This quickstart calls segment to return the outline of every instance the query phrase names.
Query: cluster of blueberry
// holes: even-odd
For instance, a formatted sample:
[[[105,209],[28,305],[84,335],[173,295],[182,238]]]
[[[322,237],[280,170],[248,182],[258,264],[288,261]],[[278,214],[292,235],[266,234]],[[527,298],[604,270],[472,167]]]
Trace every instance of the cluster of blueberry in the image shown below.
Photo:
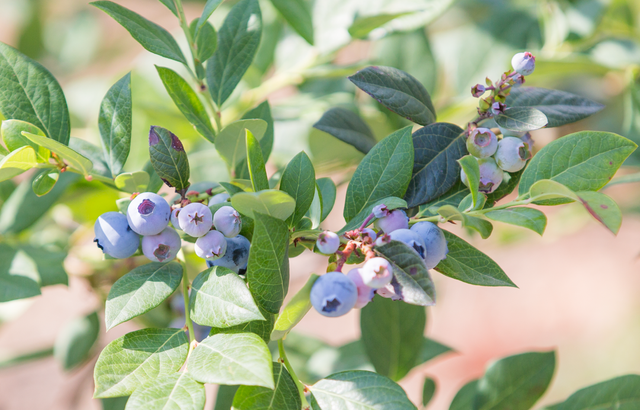
[[[517,132],[499,127],[502,137],[499,141],[492,129],[479,127],[469,130],[467,141],[467,149],[470,154],[477,158],[480,172],[480,178],[479,191],[488,194],[494,192],[503,181],[510,179],[509,173],[517,172],[524,168],[527,162],[532,156],[531,150],[533,143],[529,132]],[[532,73],[535,67],[535,57],[529,52],[515,54],[512,60],[513,72],[505,73],[502,80],[495,85],[485,86],[478,84],[472,88],[472,94],[477,97],[481,96],[487,91],[491,91],[493,96],[490,100],[482,99],[479,111],[482,111],[482,103],[487,106],[484,112],[488,115],[495,115],[505,111],[504,100],[508,94],[510,88],[520,85],[524,82],[524,77]],[[463,183],[468,186],[468,180],[465,173],[461,170],[461,178]]]
[[[192,202],[180,207],[172,208],[163,197],[154,193],[146,192],[135,195],[128,206],[126,216],[118,212],[108,212],[100,216],[95,224],[95,242],[104,253],[115,258],[127,258],[136,253],[140,246],[144,255],[151,261],[166,262],[173,260],[181,248],[181,237],[177,231],[183,231],[186,235],[195,238],[195,253],[200,257],[207,260],[208,266],[223,266],[231,269],[238,273],[247,266],[250,243],[247,239],[239,234],[242,224],[240,214],[231,206],[221,206],[214,214],[209,206],[199,202]],[[218,203],[214,196],[209,203]]]
[[[354,249],[358,248],[366,257],[365,263],[361,267],[350,270],[346,275],[341,272],[342,266],[339,262],[337,269],[318,278],[312,287],[310,297],[313,307],[322,315],[332,317],[342,316],[354,308],[362,308],[370,302],[375,294],[395,300],[402,299],[393,282],[393,266],[387,259],[377,256],[373,250],[377,247],[387,244],[392,240],[404,243],[423,259],[426,269],[433,269],[442,260],[446,258],[448,251],[446,238],[438,226],[430,222],[418,222],[409,229],[409,220],[405,211],[398,209],[389,211],[383,204],[374,208],[371,219],[376,218],[374,225],[377,231],[365,227],[346,233],[344,238],[345,244],[341,244],[341,238],[335,233],[328,231],[321,233],[316,242],[317,249],[323,254],[338,254],[343,262]]]

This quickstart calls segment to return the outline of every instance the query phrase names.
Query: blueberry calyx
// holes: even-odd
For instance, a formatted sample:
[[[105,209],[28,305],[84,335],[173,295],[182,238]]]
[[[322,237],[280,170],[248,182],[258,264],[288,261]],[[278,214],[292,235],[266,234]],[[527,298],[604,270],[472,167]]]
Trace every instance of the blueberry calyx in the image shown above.
[[[138,207],[138,212],[142,215],[149,215],[154,211],[155,207],[155,203],[148,199],[144,199],[140,204]]]

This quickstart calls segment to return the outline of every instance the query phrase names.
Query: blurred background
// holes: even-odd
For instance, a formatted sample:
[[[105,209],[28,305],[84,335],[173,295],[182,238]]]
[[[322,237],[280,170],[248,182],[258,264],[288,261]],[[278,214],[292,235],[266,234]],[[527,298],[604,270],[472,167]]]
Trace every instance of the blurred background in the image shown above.
[[[606,108],[590,118],[568,126],[533,132],[536,150],[555,138],[583,129],[616,132],[640,144],[640,0],[511,0],[314,0],[312,6],[316,45],[309,45],[287,25],[269,1],[260,1],[264,20],[263,38],[256,60],[225,107],[222,121],[229,123],[268,97],[275,117],[275,145],[268,167],[273,174],[302,149],[310,155],[320,176],[330,176],[338,185],[338,200],[323,228],[338,230],[344,223],[342,212],[346,182],[363,154],[311,126],[329,107],[340,106],[357,109],[380,139],[407,123],[352,87],[346,76],[369,64],[391,65],[413,74],[431,92],[440,120],[464,125],[474,116],[476,100],[470,96],[470,87],[487,76],[496,80],[508,67],[512,54],[529,49],[537,56],[537,66],[526,85],[566,90],[605,104]],[[557,349],[558,366],[552,386],[535,408],[563,400],[576,389],[619,375],[640,372],[640,185],[627,183],[606,190],[624,209],[623,225],[617,238],[600,226],[578,204],[544,209],[550,219],[544,236],[498,223],[489,241],[450,227],[497,261],[519,288],[474,287],[434,273],[439,303],[428,311],[428,336],[454,350],[414,369],[401,383],[416,404],[420,402],[424,376],[435,378],[438,390],[428,409],[447,409],[456,391],[471,379],[481,376],[490,360],[526,351]],[[114,201],[122,195],[98,183],[69,180],[69,187],[44,215],[36,215],[19,229],[19,240],[42,251],[53,279],[40,296],[0,304],[0,410],[47,409],[117,409],[120,402],[93,400],[93,365],[98,352],[110,341],[140,326],[167,326],[175,317],[168,302],[145,315],[139,321],[122,324],[105,334],[103,325],[91,355],[80,365],[66,371],[53,355],[53,347],[74,320],[97,310],[100,316],[111,283],[143,260],[105,261],[93,242],[93,222],[102,213],[117,209]],[[190,155],[193,182],[229,180],[226,168],[211,144],[199,136],[171,102],[156,73],[154,63],[183,72],[179,65],[146,52],[114,21],[82,0],[0,0],[0,39],[45,65],[60,81],[70,106],[73,136],[100,145],[97,123],[100,102],[112,83],[132,70],[134,137],[127,170],[139,170],[148,159],[146,137],[150,124],[170,128],[182,139]],[[337,359],[335,346],[359,339],[358,311],[333,320],[311,311],[296,329],[312,339],[292,338],[307,355],[298,361],[312,383],[315,371],[331,370]],[[120,0],[116,1],[166,28],[187,48],[177,20],[158,0]],[[304,284],[310,273],[324,273],[327,259],[307,252],[291,260],[291,296]],[[353,20],[363,16],[396,13],[404,15],[368,33],[348,32]],[[226,0],[210,21],[217,29],[234,2]],[[184,2],[189,20],[199,17],[204,2]],[[634,153],[619,173],[638,172],[640,152]],[[189,273],[193,278],[205,265],[192,260]],[[207,409],[213,409],[215,387],[208,386]],[[2,188],[0,202],[6,200],[13,188]],[[0,217],[1,228],[10,217]]]

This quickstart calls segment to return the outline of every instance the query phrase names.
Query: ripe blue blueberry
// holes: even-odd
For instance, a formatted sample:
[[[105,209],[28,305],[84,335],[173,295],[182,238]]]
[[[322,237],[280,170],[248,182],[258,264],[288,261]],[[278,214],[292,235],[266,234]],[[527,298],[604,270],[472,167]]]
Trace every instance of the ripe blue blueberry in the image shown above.
[[[179,230],[183,230],[180,228],[178,216],[181,210],[181,208],[177,208],[172,210],[171,214],[170,221],[174,229]]]
[[[520,74],[524,76],[530,75],[534,71],[535,67],[535,57],[529,52],[525,52],[523,53],[518,53],[514,55],[511,61],[512,66],[515,71]]]
[[[187,235],[198,238],[203,236],[211,230],[213,223],[211,210],[206,205],[199,203],[190,203],[181,209],[178,215],[178,219],[180,227]]]
[[[498,141],[496,136],[489,128],[477,128],[472,131],[467,140],[466,146],[469,153],[478,158],[486,158],[491,156],[495,153],[498,146]]]
[[[207,260],[207,267],[220,266],[228,268],[238,273],[242,270],[247,268],[250,248],[250,243],[246,237],[239,235],[233,238],[225,238],[227,245],[226,251],[221,258],[214,260]]]
[[[503,178],[503,172],[497,165],[493,158],[482,158],[478,160],[480,175],[479,191],[486,194],[494,192],[502,182]],[[469,186],[469,182],[466,175],[462,169],[461,172],[461,179],[464,185]]]
[[[129,225],[126,216],[118,212],[108,212],[99,216],[94,225],[95,237],[94,241],[101,250],[112,257],[121,259],[130,257],[136,252],[140,245],[140,240],[139,235],[132,230]]]
[[[405,244],[411,248],[423,259],[425,259],[427,252],[425,244],[420,235],[412,230],[408,229],[400,229],[396,230],[389,234],[391,240],[399,241]]]
[[[426,249],[425,263],[428,269],[432,269],[436,267],[441,260],[445,259],[448,252],[447,242],[443,232],[438,226],[430,222],[418,222],[411,227],[411,230],[421,237]]]
[[[374,296],[374,289],[364,284],[360,271],[360,269],[353,269],[347,273],[347,277],[353,281],[356,286],[357,290],[357,300],[353,308],[362,308],[368,304],[372,300]]]
[[[130,203],[127,210],[127,217],[129,225],[135,232],[141,235],[156,235],[163,231],[168,225],[171,213],[171,208],[164,198],[154,193],[146,192],[137,195]]]
[[[391,263],[385,259],[380,257],[375,257],[368,260],[361,269],[360,272],[364,283],[370,287],[376,289],[382,288],[390,283],[393,277],[393,271]]]
[[[174,259],[181,247],[181,240],[179,235],[172,227],[166,227],[163,231],[156,235],[143,236],[142,241],[142,250],[145,256],[150,260],[156,262],[168,262]]]
[[[219,209],[216,212],[213,219],[215,228],[225,236],[230,238],[238,235],[241,230],[242,224],[240,215],[232,206],[224,206]]]
[[[336,317],[341,316],[349,312],[356,304],[358,297],[357,287],[353,281],[341,272],[334,271],[325,274],[318,278],[312,287],[310,294],[310,299],[313,306],[320,314],[330,317]]]
[[[375,225],[376,227],[386,233],[390,233],[398,229],[408,229],[408,218],[405,211],[399,209],[395,209],[386,216],[376,220]]]
[[[200,258],[211,260],[215,260],[223,256],[227,249],[227,242],[224,236],[218,231],[212,230],[205,235],[197,239],[195,243],[195,252]]]
[[[208,205],[210,206],[221,203],[227,202],[230,197],[229,193],[224,192],[215,195],[209,199]]]
[[[316,242],[316,246],[321,253],[329,255],[330,254],[334,254],[338,249],[340,245],[340,240],[339,236],[335,233],[330,231],[325,231],[320,233]]]
[[[507,172],[516,172],[525,167],[527,161],[532,157],[528,144],[518,137],[505,137],[500,142],[494,158],[498,167]]]

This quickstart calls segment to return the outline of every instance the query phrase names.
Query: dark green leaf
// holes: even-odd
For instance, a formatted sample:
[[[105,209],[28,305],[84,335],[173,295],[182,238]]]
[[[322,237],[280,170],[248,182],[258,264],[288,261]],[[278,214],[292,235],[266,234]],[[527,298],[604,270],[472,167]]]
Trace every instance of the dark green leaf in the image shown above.
[[[196,45],[196,57],[199,62],[204,62],[214,55],[217,46],[217,33],[214,27],[210,23],[206,22],[200,27],[198,29],[198,20],[194,20],[191,24],[190,29]]]
[[[296,225],[308,211],[313,201],[316,187],[315,178],[315,171],[311,161],[305,152],[299,152],[289,163],[283,173],[280,184],[280,190],[286,192],[295,200],[296,204],[294,213],[286,220],[291,228]]]
[[[174,1],[175,0],[158,0],[163,4],[177,17],[179,17],[178,14]]]
[[[59,178],[60,174],[57,169],[46,169],[39,172],[35,177],[32,184],[32,188],[35,194],[39,197],[45,195],[51,191],[55,185]]]
[[[486,217],[493,220],[523,227],[530,229],[539,234],[542,235],[545,229],[547,223],[547,219],[544,213],[536,209],[523,207],[516,207],[507,209],[491,211],[484,213]]]
[[[131,73],[128,73],[110,88],[103,100],[100,107],[100,111],[98,123],[103,145],[104,157],[113,177],[114,177],[122,172],[130,151],[132,123],[132,103],[131,80]]]
[[[25,252],[21,250],[17,250],[5,244],[0,243],[0,303],[20,299],[32,297],[40,294],[40,279],[35,261]]]
[[[446,258],[439,263],[436,270],[450,277],[467,283],[484,286],[516,286],[496,263],[486,255],[465,241],[445,230],[444,233],[447,240],[449,252]]]
[[[436,118],[435,110],[428,92],[420,82],[410,75],[400,70],[391,67],[379,66],[370,66],[349,77],[354,84],[392,111],[412,121],[422,125],[427,125],[435,122]]]
[[[246,152],[247,164],[253,189],[256,192],[269,189],[269,181],[266,173],[265,162],[262,156],[261,149],[257,140],[253,135],[250,130],[245,129],[246,141]]]
[[[365,154],[371,150],[377,142],[369,126],[362,120],[358,114],[346,109],[337,107],[329,110],[313,125],[313,127],[325,132],[354,147]]]
[[[631,410],[637,409],[640,405],[640,376],[636,375],[625,375],[586,387],[576,392],[565,401],[557,406],[557,410],[589,410],[602,409]]]
[[[471,155],[467,155],[458,160],[458,161],[467,179],[472,200],[471,205],[468,209],[460,209],[463,211],[474,209],[476,209],[481,195],[479,191],[480,175],[479,165],[477,159]]]
[[[617,234],[620,228],[622,221],[622,214],[618,206],[614,200],[608,196],[599,192],[587,191],[577,192],[577,194],[581,202],[586,209],[595,219],[601,223],[613,233]]]
[[[54,347],[54,356],[65,370],[70,370],[87,360],[91,349],[97,340],[100,332],[100,321],[96,311],[86,316],[75,319],[64,327],[57,335]]]
[[[164,410],[169,409],[202,410],[205,405],[205,386],[197,382],[186,372],[179,372],[177,373],[161,376],[147,382],[133,392],[127,403],[126,410]]]
[[[220,106],[226,101],[238,84],[246,71],[251,64],[257,50],[261,38],[262,24],[260,8],[257,0],[241,0],[230,11],[218,33],[218,48],[207,64],[207,81],[209,89],[215,103]]]
[[[178,191],[185,190],[189,187],[190,170],[187,155],[179,138],[168,130],[164,128],[156,126],[152,126],[149,135],[149,151],[151,164],[158,175],[168,186],[173,187]]]
[[[9,152],[16,150],[22,146],[29,145],[35,150],[37,162],[49,163],[50,151],[45,148],[38,145],[22,135],[23,131],[43,136],[47,135],[37,127],[29,123],[18,120],[6,120],[2,122],[1,132],[3,140]],[[8,153],[4,155],[10,155]]]
[[[296,384],[288,372],[283,364],[277,362],[273,364],[273,375],[275,386],[273,389],[255,386],[240,386],[235,395],[233,402],[233,410],[300,410],[302,405]]]
[[[144,48],[153,53],[182,63],[187,65],[186,59],[177,43],[170,33],[163,28],[153,22],[148,20],[134,12],[117,4],[110,1],[96,1],[91,4],[97,7],[109,15],[127,30],[136,41],[141,44]]]
[[[366,155],[356,170],[349,184],[346,195],[346,202],[344,210],[344,218],[348,222],[355,218],[363,209],[379,200],[390,196],[403,197],[405,193],[411,177],[411,170],[413,166],[414,152],[411,140],[411,127],[405,127],[382,140]]]
[[[463,226],[474,230],[480,234],[483,239],[487,239],[491,234],[493,230],[493,225],[488,221],[482,218],[468,215],[464,213],[463,218]]]
[[[272,150],[274,139],[274,121],[271,113],[271,109],[268,100],[266,100],[251,110],[245,113],[242,119],[261,119],[267,123],[267,127],[262,138],[256,137],[260,140],[260,144],[265,162],[267,162],[270,156]]]
[[[521,132],[536,130],[542,128],[547,125],[548,121],[545,115],[539,109],[528,107],[509,107],[501,114],[497,115],[494,119],[498,125],[509,130]]]
[[[67,256],[67,252],[56,251],[52,251],[45,248],[37,247],[25,244],[20,247],[33,261],[36,265],[37,270],[40,278],[40,286],[42,287],[60,284],[64,285],[68,285],[68,277],[63,265],[64,261]]]
[[[224,0],[208,0],[206,3],[202,14],[198,21],[197,29],[199,30],[208,20],[212,14],[216,9],[222,2]]]
[[[287,304],[280,315],[279,315],[274,327],[271,337],[271,339],[276,340],[283,338],[297,325],[312,307],[310,299],[310,292],[313,285],[319,276],[315,274],[312,274],[304,287],[297,292]]]
[[[474,402],[476,395],[478,380],[472,380],[466,384],[458,391],[451,404],[448,410],[475,410],[474,406]]]
[[[418,216],[436,215],[439,208],[445,205],[449,205],[457,208],[470,193],[467,187],[459,179],[450,190],[432,201],[420,206]]]
[[[110,179],[113,177],[109,167],[105,161],[103,149],[87,141],[75,137],[71,137],[69,141],[69,147],[73,150],[91,161],[93,165],[91,172],[92,175],[99,175]]]
[[[271,0],[272,3],[278,10],[293,29],[310,44],[314,45],[314,34],[312,18],[308,3],[304,0]]]
[[[231,410],[232,405],[235,394],[239,387],[240,386],[233,386],[219,385],[216,396],[216,401],[215,406],[213,410]]]
[[[322,214],[321,221],[325,220],[333,209],[336,200],[337,190],[335,184],[330,178],[326,177],[324,178],[320,178],[315,181],[321,193],[322,205]]]
[[[436,389],[436,384],[434,380],[430,378],[426,377],[424,381],[423,387],[422,398],[422,405],[426,407],[427,405],[431,400],[435,393]]]
[[[0,112],[5,119],[15,119],[31,123],[43,131],[49,137],[63,144],[68,144],[70,133],[70,123],[68,107],[62,90],[55,78],[43,66],[4,43],[0,43],[0,91]]]
[[[130,396],[125,396],[123,397],[107,398],[99,400],[102,402],[102,410],[124,410],[127,402]]]

